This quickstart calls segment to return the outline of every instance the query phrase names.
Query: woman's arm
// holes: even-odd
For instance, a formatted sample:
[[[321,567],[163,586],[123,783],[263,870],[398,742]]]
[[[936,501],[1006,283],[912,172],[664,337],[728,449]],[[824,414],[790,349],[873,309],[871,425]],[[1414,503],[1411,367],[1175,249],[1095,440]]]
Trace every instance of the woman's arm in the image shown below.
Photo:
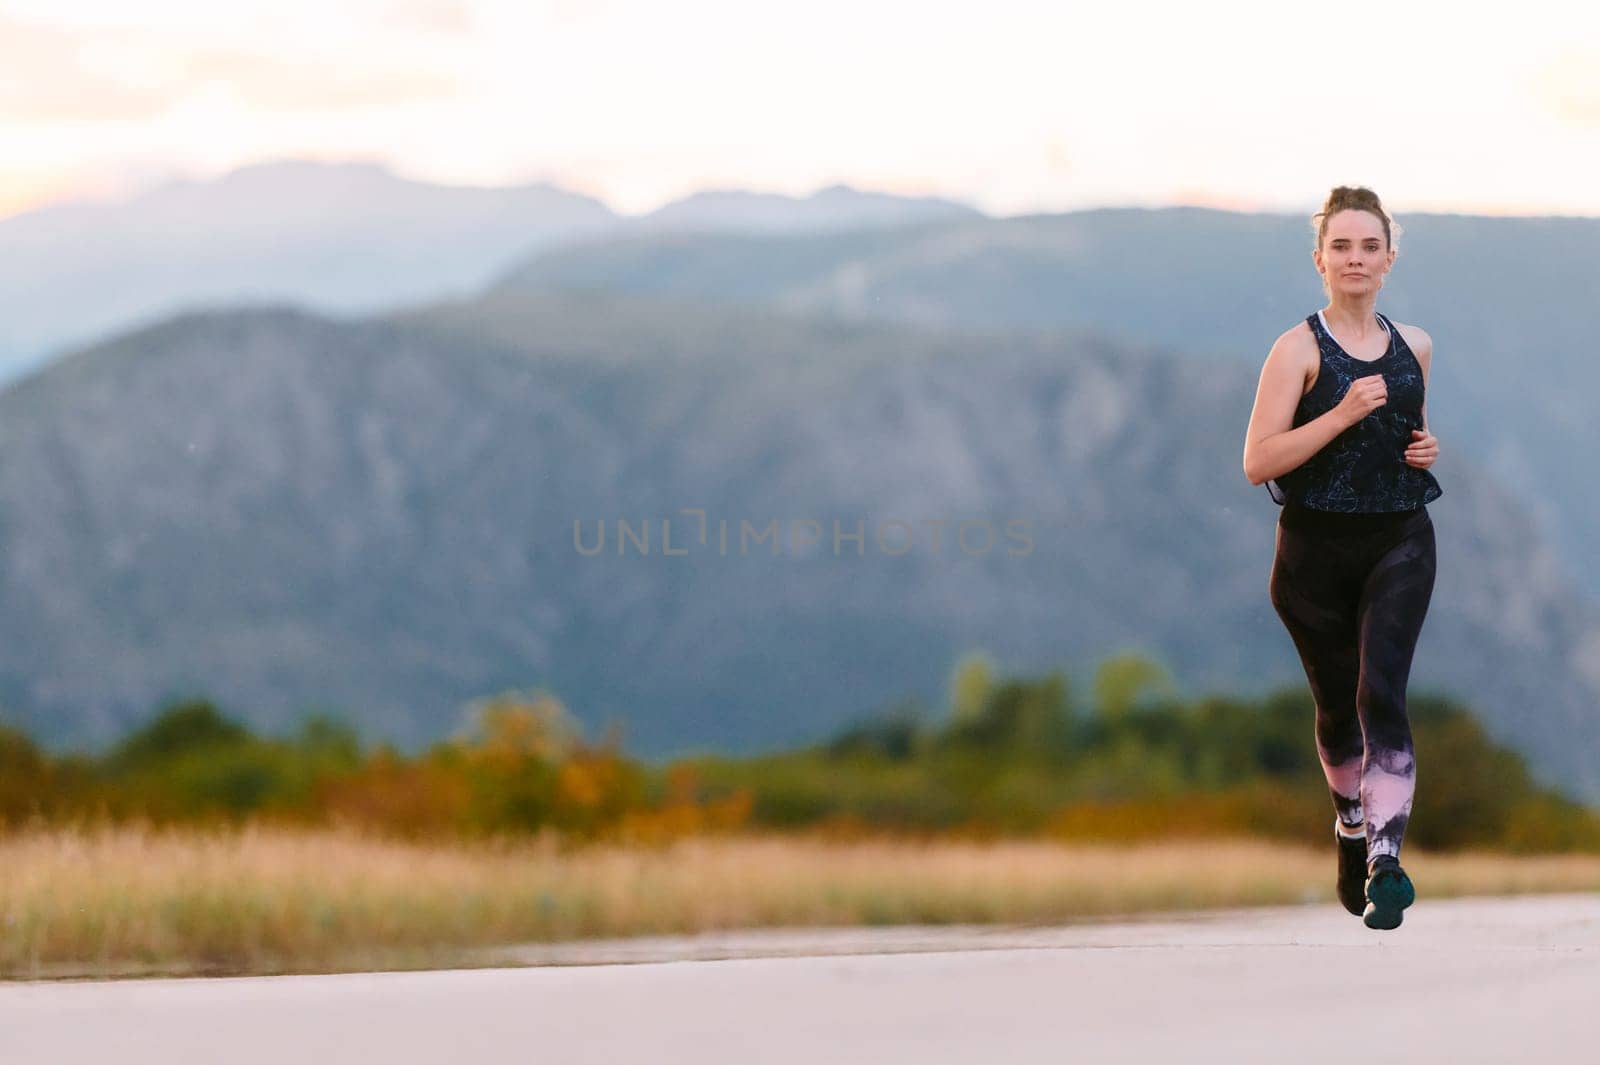
[[[1422,430],[1412,430],[1412,441],[1407,447],[1404,458],[1408,465],[1426,469],[1436,460],[1439,451],[1437,440],[1427,427],[1426,402],[1426,389],[1431,366],[1432,344],[1431,337],[1422,329],[1412,325],[1411,329],[1416,338],[1408,341],[1422,371],[1424,387],[1424,400],[1421,408]]]
[[[1252,485],[1259,485],[1301,466],[1350,425],[1351,409],[1344,403],[1295,429],[1292,421],[1303,392],[1306,376],[1317,355],[1315,337],[1297,327],[1279,336],[1263,364],[1243,455],[1244,473]]]

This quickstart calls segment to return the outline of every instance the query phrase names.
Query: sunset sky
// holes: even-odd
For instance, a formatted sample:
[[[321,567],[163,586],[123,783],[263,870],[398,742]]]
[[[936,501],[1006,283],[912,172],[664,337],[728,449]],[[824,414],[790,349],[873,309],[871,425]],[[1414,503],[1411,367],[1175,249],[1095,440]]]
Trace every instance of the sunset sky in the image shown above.
[[[802,195],[835,181],[908,194],[948,195],[1000,215],[1104,205],[1185,203],[1280,210],[1313,208],[1333,183],[1371,184],[1393,209],[1600,215],[1600,18],[1538,0],[1495,9],[1496,21],[1473,21],[1457,3],[1293,6],[1274,3],[951,4],[824,0],[803,4],[700,0],[671,4],[594,0],[349,0],[195,3],[178,0],[0,0],[0,217],[57,199],[128,194],[175,177],[207,178],[246,163],[291,157],[385,162],[404,177],[484,186],[549,180],[636,214],[701,188],[734,186]]]

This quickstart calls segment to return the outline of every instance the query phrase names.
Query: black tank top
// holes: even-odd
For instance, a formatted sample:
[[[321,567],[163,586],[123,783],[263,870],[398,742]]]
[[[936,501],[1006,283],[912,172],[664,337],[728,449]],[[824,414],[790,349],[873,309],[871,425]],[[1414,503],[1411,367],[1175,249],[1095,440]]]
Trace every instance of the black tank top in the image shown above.
[[[1292,423],[1295,429],[1336,407],[1356,378],[1382,373],[1386,383],[1386,402],[1329,442],[1301,466],[1265,484],[1271,496],[1281,506],[1342,513],[1390,513],[1414,510],[1442,496],[1442,489],[1430,471],[1408,465],[1403,458],[1413,430],[1423,428],[1421,410],[1424,398],[1424,383],[1420,364],[1393,323],[1380,313],[1377,317],[1389,334],[1389,348],[1376,360],[1360,360],[1346,353],[1328,331],[1318,311],[1305,319],[1319,342],[1320,369],[1313,387],[1301,397]]]

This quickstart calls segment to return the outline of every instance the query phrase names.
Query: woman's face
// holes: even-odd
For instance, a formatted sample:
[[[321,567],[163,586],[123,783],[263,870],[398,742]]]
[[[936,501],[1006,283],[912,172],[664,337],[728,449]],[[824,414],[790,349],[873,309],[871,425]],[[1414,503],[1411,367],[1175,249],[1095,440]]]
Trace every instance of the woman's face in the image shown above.
[[[1381,220],[1370,211],[1350,208],[1339,211],[1328,219],[1321,247],[1312,254],[1328,292],[1358,296],[1375,292],[1382,287],[1383,278],[1393,264],[1395,253],[1386,241]]]

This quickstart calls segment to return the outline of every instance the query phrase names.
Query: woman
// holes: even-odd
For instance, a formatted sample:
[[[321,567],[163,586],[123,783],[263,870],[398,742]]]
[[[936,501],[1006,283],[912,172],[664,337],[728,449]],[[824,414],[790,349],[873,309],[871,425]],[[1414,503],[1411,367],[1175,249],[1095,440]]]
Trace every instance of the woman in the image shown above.
[[[1373,929],[1396,929],[1416,892],[1397,860],[1414,793],[1415,768],[1405,695],[1413,654],[1432,592],[1436,567],[1434,529],[1425,505],[1443,494],[1431,471],[1439,447],[1426,425],[1424,399],[1433,346],[1427,332],[1376,313],[1376,297],[1396,256],[1390,218],[1371,189],[1339,186],[1312,221],[1318,235],[1313,257],[1329,303],[1278,337],[1263,365],[1245,446],[1244,469],[1251,484],[1265,484],[1281,507],[1269,588],[1271,602],[1294,642],[1315,700],[1317,748],[1336,812],[1339,900]]]

